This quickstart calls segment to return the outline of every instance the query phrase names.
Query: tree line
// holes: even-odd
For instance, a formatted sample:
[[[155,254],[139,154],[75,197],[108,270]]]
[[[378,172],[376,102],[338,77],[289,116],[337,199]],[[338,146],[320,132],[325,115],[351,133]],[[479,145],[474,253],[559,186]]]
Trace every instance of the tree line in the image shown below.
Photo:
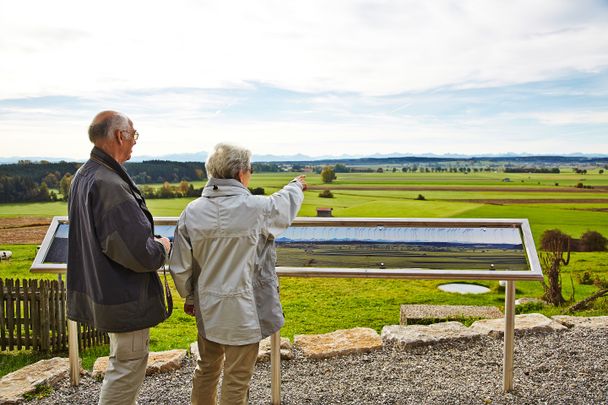
[[[19,161],[18,163],[0,165],[0,203],[31,202],[54,201],[61,199],[66,200],[68,195],[72,177],[83,163],[61,161],[63,162],[52,163],[44,161],[39,162]],[[178,162],[157,160],[129,163],[125,163],[126,170],[137,184],[164,183],[176,183],[182,181],[192,181],[203,180],[207,178],[204,163],[200,162]],[[162,195],[168,194],[165,189]]]

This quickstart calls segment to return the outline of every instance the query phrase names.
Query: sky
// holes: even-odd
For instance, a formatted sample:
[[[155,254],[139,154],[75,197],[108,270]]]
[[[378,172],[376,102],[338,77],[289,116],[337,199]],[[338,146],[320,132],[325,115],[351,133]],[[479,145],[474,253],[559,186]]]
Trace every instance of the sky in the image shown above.
[[[376,154],[411,155],[436,154],[608,154],[608,1],[572,0],[450,0],[416,1],[300,0],[250,1],[216,0],[130,1],[0,0],[0,157],[36,157],[86,159],[91,147],[86,131],[95,113],[108,109],[122,111],[130,117],[141,135],[132,157],[210,151],[217,142],[234,142],[251,149],[254,155],[365,156]]]

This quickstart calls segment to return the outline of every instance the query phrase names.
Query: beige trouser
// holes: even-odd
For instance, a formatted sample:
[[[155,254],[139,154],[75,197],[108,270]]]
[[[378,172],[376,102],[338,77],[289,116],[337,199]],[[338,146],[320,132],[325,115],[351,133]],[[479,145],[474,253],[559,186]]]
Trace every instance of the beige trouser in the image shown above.
[[[99,401],[99,405],[132,405],[136,403],[136,399],[144,379],[146,370],[149,350],[149,328],[141,330],[123,333],[109,333],[110,341],[110,350],[108,366],[102,386]]]
[[[193,405],[215,405],[217,401],[217,386],[223,365],[224,373],[221,392],[221,405],[247,405],[250,381],[253,374],[258,352],[259,343],[240,346],[224,345],[207,340],[198,335],[198,344],[200,356],[194,373],[191,400]]]

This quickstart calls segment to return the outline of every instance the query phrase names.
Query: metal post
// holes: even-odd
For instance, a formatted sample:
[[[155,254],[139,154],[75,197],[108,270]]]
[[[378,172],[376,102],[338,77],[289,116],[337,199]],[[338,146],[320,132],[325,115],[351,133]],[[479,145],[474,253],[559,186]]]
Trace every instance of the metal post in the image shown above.
[[[79,383],[80,372],[80,368],[78,348],[78,327],[77,322],[72,320],[68,320],[68,345],[69,353],[70,375],[70,382],[72,386],[77,386]]]
[[[513,362],[514,340],[514,331],[515,317],[514,312],[515,302],[515,281],[508,279],[505,291],[505,319],[504,342],[503,384],[504,392],[510,392],[513,388]]]
[[[271,401],[272,405],[280,405],[281,399],[280,389],[281,379],[281,373],[280,338],[280,330],[271,335]]]

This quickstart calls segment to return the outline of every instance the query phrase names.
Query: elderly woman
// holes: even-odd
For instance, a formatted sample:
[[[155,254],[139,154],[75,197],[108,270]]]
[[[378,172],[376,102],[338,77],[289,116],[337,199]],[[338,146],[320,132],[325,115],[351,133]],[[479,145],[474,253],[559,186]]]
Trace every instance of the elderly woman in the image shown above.
[[[234,145],[218,144],[205,163],[209,179],[200,197],[188,205],[180,216],[175,234],[170,266],[177,290],[186,300],[184,307],[185,312],[196,316],[200,357],[193,377],[192,404],[215,404],[218,380],[223,366],[224,375],[221,393],[221,404],[246,404],[249,386],[254,369],[260,340],[279,330],[284,322],[279,296],[277,276],[275,270],[275,255],[274,239],[291,224],[301,206],[306,185],[304,176],[297,177],[283,188],[269,197],[252,195],[247,188],[252,175],[250,151]]]

